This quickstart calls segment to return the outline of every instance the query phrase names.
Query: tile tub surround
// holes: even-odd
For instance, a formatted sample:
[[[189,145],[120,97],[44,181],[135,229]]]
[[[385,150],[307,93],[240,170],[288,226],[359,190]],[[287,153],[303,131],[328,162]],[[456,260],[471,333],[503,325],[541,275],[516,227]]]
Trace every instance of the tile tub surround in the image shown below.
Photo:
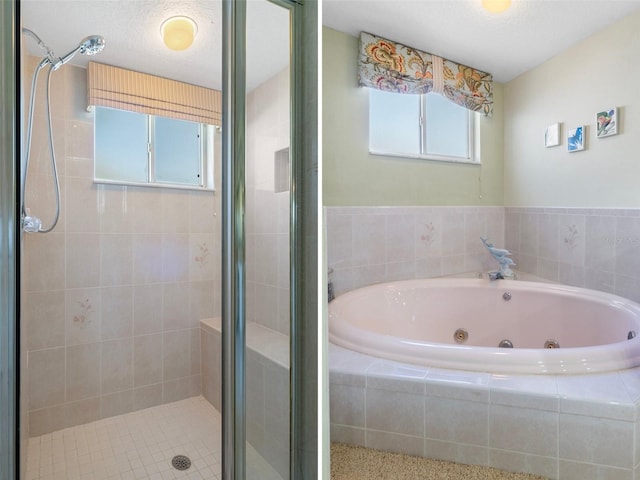
[[[428,278],[467,272],[497,270],[497,265],[480,242],[480,236],[488,237],[496,246],[504,245],[504,207],[432,207],[410,206],[406,207],[326,207],[326,237],[329,278],[333,283],[335,295],[360,287],[382,282],[418,278]]]
[[[362,286],[389,281],[443,276],[467,272],[497,270],[497,264],[483,249],[479,237],[485,235],[497,246],[510,250],[518,271],[532,274],[551,281],[612,293],[640,302],[640,209],[589,208],[459,207],[326,207],[327,265],[336,295]]]
[[[68,65],[52,76],[52,115],[55,144],[60,177],[62,207],[59,223],[51,234],[24,235],[22,335],[26,340],[29,425],[30,436],[36,436],[75,425],[200,394],[199,319],[220,313],[220,255],[219,198],[212,192],[205,192],[93,184],[93,116],[86,111],[86,69]],[[28,206],[48,224],[53,213],[53,184],[48,161],[46,133],[42,105],[36,107],[31,164],[29,169]]]
[[[551,479],[582,480],[586,478],[640,479],[640,368],[595,375],[563,376],[497,375],[429,368],[387,361],[329,345],[331,441],[339,442],[469,464],[487,465],[501,469],[541,475]]]
[[[289,337],[255,323],[248,323],[246,334],[247,338],[246,373],[246,416],[247,440],[256,451],[286,480],[289,476]],[[203,395],[215,408],[219,409],[221,400],[221,318],[201,319],[201,340]]]
[[[511,250],[518,269],[570,285],[600,290],[622,296],[640,302],[640,209],[586,208],[526,208],[506,207],[505,212],[505,248]]]

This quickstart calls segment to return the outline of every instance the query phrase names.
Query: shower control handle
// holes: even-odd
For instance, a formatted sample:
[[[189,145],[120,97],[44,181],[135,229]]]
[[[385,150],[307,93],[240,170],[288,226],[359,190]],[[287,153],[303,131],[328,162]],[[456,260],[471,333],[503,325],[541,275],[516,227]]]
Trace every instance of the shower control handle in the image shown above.
[[[23,228],[25,232],[30,233],[36,233],[40,231],[41,227],[41,221],[39,218],[27,215],[23,219]]]

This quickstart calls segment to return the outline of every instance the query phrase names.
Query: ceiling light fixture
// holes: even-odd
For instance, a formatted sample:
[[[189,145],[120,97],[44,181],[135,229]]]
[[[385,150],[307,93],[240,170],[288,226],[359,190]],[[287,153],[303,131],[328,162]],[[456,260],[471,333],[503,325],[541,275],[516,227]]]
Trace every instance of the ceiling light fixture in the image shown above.
[[[170,18],[169,18],[162,23],[160,30],[163,41],[168,48],[176,51],[185,50],[191,46],[197,33],[197,24],[191,18],[183,16],[175,16]]]
[[[492,13],[501,13],[509,8],[511,4],[511,0],[482,0],[482,6],[488,11]]]

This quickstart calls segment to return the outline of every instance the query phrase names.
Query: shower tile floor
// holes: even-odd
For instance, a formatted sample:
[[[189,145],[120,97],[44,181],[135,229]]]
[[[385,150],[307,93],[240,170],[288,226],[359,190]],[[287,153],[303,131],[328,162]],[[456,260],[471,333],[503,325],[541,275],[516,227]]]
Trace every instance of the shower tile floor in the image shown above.
[[[187,399],[85,424],[29,439],[28,448],[26,480],[165,480],[174,479],[197,480],[219,480],[221,476],[221,414],[202,396]],[[247,479],[258,480],[283,480],[276,472],[252,447],[247,447]],[[187,455],[193,463],[188,470],[180,471],[173,468],[171,461],[174,455]]]

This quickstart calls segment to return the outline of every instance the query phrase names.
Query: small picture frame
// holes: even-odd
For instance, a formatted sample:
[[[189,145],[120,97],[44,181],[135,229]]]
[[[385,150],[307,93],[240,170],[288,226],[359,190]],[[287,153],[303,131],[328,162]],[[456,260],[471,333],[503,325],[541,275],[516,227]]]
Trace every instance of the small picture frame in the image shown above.
[[[568,130],[567,135],[567,151],[571,153],[574,152],[581,151],[585,149],[585,126],[579,126],[572,129]]]
[[[546,148],[560,145],[560,126],[559,122],[554,124],[550,125],[545,129],[545,134],[544,145]]]
[[[618,110],[616,106],[607,110],[597,113],[596,118],[596,138],[602,138],[615,135],[618,133],[618,125],[619,121],[618,116]]]

